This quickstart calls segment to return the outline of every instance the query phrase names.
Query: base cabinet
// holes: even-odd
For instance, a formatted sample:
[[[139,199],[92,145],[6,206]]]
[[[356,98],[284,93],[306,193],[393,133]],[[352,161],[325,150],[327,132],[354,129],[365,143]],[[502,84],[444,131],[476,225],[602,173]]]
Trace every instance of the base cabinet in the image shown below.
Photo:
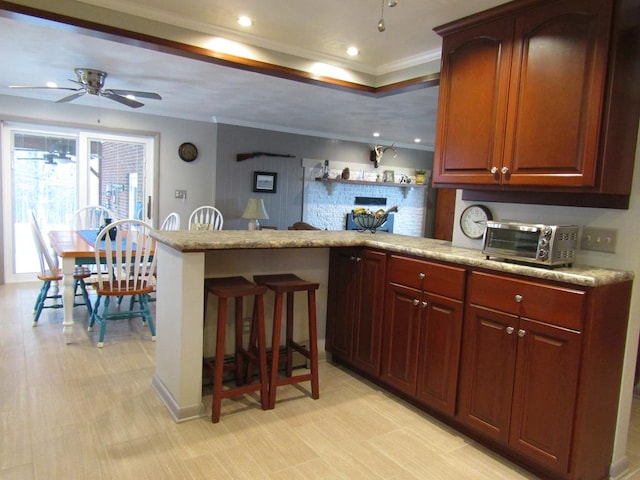
[[[464,292],[465,269],[393,255],[389,258],[385,311],[383,326],[383,342],[381,380],[396,389],[416,399],[421,403],[450,415],[454,413],[457,388],[463,305],[461,300]]]
[[[472,267],[463,267],[376,250],[355,248],[336,248],[331,251],[326,347],[333,357],[471,436],[546,479],[597,480],[608,478],[612,456],[631,294],[631,281],[588,287],[577,286]]]
[[[491,441],[508,449],[515,457],[551,478],[594,479],[607,478],[613,446],[613,430],[601,431],[602,422],[593,417],[604,416],[614,425],[617,408],[617,392],[601,391],[598,385],[603,375],[589,369],[604,361],[611,375],[620,380],[624,342],[623,331],[612,332],[607,329],[620,329],[628,314],[629,297],[619,303],[613,299],[629,295],[629,284],[588,289],[576,288],[475,271],[469,275],[463,333],[463,341],[457,418],[468,429]],[[601,439],[601,447],[596,449],[591,436]],[[606,303],[611,306],[610,314],[602,316]],[[593,402],[600,403],[597,410]]]
[[[378,376],[380,367],[380,348],[386,265],[386,253],[368,249],[348,248],[346,249],[332,249],[330,256],[329,282],[330,286],[327,313],[327,330],[326,349],[339,359],[352,365],[363,372]]]

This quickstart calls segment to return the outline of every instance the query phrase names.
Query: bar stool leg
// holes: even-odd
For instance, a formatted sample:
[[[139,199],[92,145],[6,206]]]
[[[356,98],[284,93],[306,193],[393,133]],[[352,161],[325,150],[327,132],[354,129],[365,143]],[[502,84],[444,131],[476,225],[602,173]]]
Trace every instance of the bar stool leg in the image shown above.
[[[223,381],[224,357],[226,329],[227,307],[227,298],[222,297],[218,297],[218,302],[216,340],[216,348],[214,373],[212,399],[212,423],[218,423],[220,419]]]
[[[308,290],[308,303],[309,337],[310,364],[311,376],[312,398],[317,399],[319,398],[318,357],[317,330],[316,305],[316,301],[315,290]]]
[[[283,299],[283,295],[276,293],[274,307],[272,342],[271,369],[269,383],[269,409],[275,408],[275,402],[277,387],[279,360],[279,351],[282,317]]]
[[[243,380],[243,357],[242,353],[243,345],[243,297],[235,297],[235,346],[236,378],[236,385],[238,386],[243,385],[244,381]]]
[[[266,350],[266,340],[264,314],[264,302],[263,295],[255,295],[254,304],[254,323],[257,323],[257,336],[258,359],[260,375],[261,389],[260,387],[261,405],[263,410],[269,409],[269,398],[267,373]]]
[[[292,345],[293,339],[294,308],[294,292],[287,292],[286,336],[286,376],[291,378],[293,369],[293,352],[294,350]]]

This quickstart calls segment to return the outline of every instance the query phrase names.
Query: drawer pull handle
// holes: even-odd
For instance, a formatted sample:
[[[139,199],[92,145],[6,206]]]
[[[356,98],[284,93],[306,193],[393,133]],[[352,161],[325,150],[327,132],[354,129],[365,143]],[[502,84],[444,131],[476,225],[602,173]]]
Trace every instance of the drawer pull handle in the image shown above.
[[[514,328],[510,326],[509,326],[505,328],[506,333],[510,335],[513,334],[514,330]]]
[[[419,305],[420,301],[418,299],[414,299],[412,303],[413,303],[414,307],[415,306]]]
[[[422,280],[426,277],[425,273],[420,272],[418,275],[418,277],[421,281]]]
[[[523,337],[524,337],[526,333],[525,330],[521,329],[519,329],[518,332],[518,336],[522,338]]]
[[[522,295],[516,294],[514,298],[517,303],[521,303],[523,299]]]

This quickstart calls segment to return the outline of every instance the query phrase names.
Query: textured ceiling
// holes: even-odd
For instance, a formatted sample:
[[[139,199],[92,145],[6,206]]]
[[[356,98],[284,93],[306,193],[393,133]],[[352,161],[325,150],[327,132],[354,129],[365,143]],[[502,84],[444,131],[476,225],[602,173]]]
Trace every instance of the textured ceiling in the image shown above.
[[[71,93],[66,91],[9,89],[8,85],[43,85],[49,80],[71,88],[74,67],[96,68],[108,72],[106,88],[154,91],[162,95],[163,101],[141,99],[145,105],[136,112],[251,126],[339,138],[373,142],[372,132],[380,131],[379,142],[413,146],[414,138],[422,138],[421,148],[431,149],[433,142],[438,88],[425,88],[380,98],[253,73],[85,35],[52,26],[0,17],[0,57],[9,68],[0,68],[0,95],[19,95],[53,102]],[[143,18],[178,27],[184,32],[198,32],[190,42],[195,45],[203,38],[217,36],[288,55],[300,70],[312,61],[320,61],[377,79],[406,68],[418,71],[439,52],[441,42],[432,27],[504,2],[492,0],[399,0],[395,8],[383,7],[387,30],[381,34],[376,28],[382,3],[374,0],[263,0],[259,2],[248,0],[221,1],[217,0],[139,0],[130,3],[111,0],[74,2],[60,0],[59,5],[82,4],[90,10],[95,6],[121,12],[113,18],[126,18],[128,30]],[[103,108],[129,109],[115,102],[88,95],[73,102],[78,104]],[[239,14],[251,15],[256,22],[249,33],[234,22]],[[356,45],[362,52],[351,60],[343,53],[348,45]]]

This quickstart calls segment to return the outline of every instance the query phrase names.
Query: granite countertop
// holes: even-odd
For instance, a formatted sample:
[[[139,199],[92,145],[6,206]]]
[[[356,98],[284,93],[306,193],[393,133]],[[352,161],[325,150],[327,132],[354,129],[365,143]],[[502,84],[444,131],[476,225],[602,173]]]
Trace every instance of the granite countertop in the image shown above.
[[[374,233],[351,231],[317,231],[263,230],[259,231],[237,230],[205,231],[163,231],[157,230],[151,234],[159,242],[182,252],[201,252],[209,250],[295,248],[316,248],[364,246],[467,266],[483,268],[492,270],[589,287],[628,281],[634,278],[633,272],[600,268],[584,265],[551,269],[542,267],[528,266],[486,259],[484,255],[478,250],[451,246],[451,242],[382,232]]]

